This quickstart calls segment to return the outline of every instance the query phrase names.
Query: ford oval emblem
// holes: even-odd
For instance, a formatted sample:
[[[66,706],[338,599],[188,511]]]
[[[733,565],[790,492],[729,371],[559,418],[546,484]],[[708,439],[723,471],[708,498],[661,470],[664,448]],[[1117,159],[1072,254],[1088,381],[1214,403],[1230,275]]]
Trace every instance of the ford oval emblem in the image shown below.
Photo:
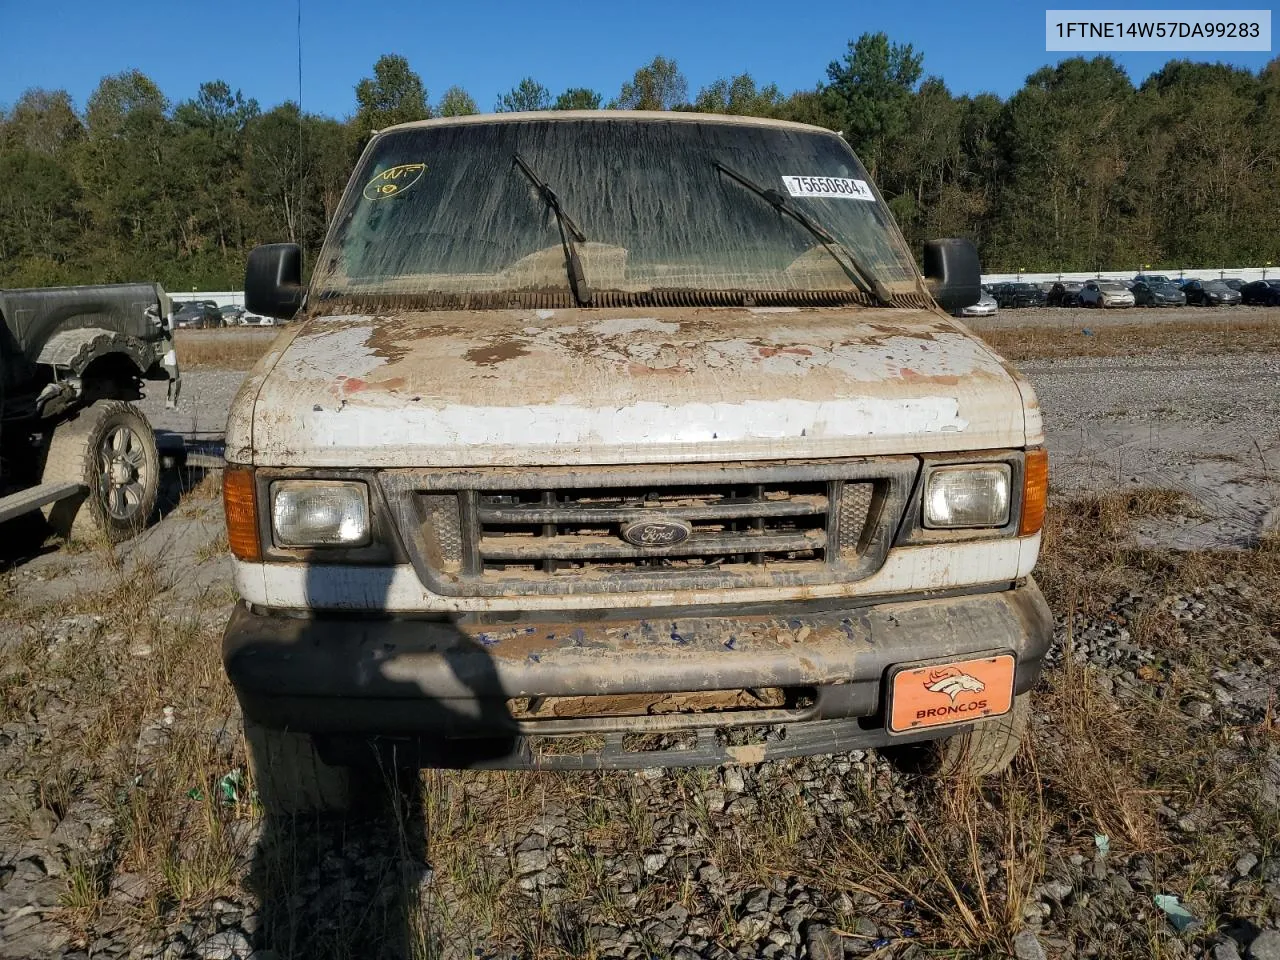
[[[624,524],[621,530],[622,537],[631,544],[643,547],[666,547],[678,544],[689,538],[692,533],[692,525],[683,520],[661,517],[656,517],[632,521]]]

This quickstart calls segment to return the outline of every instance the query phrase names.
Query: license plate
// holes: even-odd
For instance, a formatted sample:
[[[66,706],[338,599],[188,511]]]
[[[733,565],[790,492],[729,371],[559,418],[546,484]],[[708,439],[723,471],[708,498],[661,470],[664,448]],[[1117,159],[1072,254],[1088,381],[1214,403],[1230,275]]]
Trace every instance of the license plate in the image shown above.
[[[1007,713],[1012,706],[1015,659],[1010,653],[995,656],[921,666],[908,666],[897,669],[892,675],[890,687],[889,732],[905,733],[931,727],[970,722]]]

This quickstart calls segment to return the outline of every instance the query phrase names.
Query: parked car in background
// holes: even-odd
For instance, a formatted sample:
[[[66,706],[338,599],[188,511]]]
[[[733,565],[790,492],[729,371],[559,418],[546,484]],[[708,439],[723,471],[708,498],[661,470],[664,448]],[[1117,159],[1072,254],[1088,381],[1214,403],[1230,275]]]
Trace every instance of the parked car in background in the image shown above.
[[[1242,300],[1241,293],[1233,289],[1221,280],[1213,280],[1203,281],[1195,279],[1188,281],[1182,288],[1188,304],[1204,306],[1235,305],[1240,304]]]
[[[216,328],[224,326],[223,316],[215,301],[186,301],[175,304],[173,314],[175,328]]]
[[[1168,276],[1161,274],[1149,274],[1141,273],[1133,277],[1133,283],[1161,283],[1177,285],[1177,282]]]
[[[1135,295],[1119,281],[1107,280],[1091,280],[1084,283],[1079,295],[1081,305],[1088,307],[1122,308],[1135,306]]]
[[[994,295],[1000,309],[1046,306],[1047,301],[1047,294],[1038,284],[1029,282],[1014,282],[1002,284]]]
[[[977,303],[960,309],[955,315],[961,317],[983,317],[994,316],[998,311],[998,304],[995,298],[989,293],[984,291]]]
[[[1136,305],[1160,307],[1167,306],[1181,306],[1186,304],[1185,294],[1176,286],[1169,282],[1160,282],[1153,280],[1140,280],[1135,283],[1132,292]]]
[[[1232,289],[1238,292],[1241,292],[1246,283],[1242,278],[1229,277],[1222,279],[1222,282]]]
[[[1047,305],[1059,307],[1073,307],[1081,305],[1079,295],[1084,283],[1080,281],[1059,281],[1052,284],[1047,296]]]
[[[1242,303],[1251,305],[1280,306],[1280,279],[1267,279],[1254,281],[1244,285],[1241,291]]]
[[[245,311],[243,307],[232,304],[220,308],[220,314],[224,325],[228,326],[241,325],[245,323]]]

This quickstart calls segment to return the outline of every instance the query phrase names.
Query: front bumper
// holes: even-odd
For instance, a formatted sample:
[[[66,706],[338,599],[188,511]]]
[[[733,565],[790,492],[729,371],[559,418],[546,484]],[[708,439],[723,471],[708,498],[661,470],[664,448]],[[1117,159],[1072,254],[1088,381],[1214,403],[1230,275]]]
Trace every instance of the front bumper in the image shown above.
[[[1023,693],[1035,685],[1052,633],[1052,618],[1037,586],[1030,580],[1012,589],[793,614],[784,607],[775,615],[679,616],[487,625],[410,618],[286,617],[257,612],[242,604],[235,609],[224,635],[224,663],[247,718],[269,727],[313,734],[339,751],[345,741],[373,737],[412,741],[420,765],[451,767],[606,767],[695,765],[847,750],[954,734],[960,725],[895,737],[885,730],[883,715],[887,672],[895,665],[1009,652],[1016,658],[1015,693]],[[796,706],[753,710],[517,719],[507,703],[514,698],[596,696],[801,687],[810,693]],[[662,736],[685,733],[697,742],[686,750],[632,752],[623,741],[634,734]],[[565,736],[588,737],[600,742],[584,755],[537,753],[535,741]],[[770,735],[751,747],[734,746],[733,728],[768,728]]]

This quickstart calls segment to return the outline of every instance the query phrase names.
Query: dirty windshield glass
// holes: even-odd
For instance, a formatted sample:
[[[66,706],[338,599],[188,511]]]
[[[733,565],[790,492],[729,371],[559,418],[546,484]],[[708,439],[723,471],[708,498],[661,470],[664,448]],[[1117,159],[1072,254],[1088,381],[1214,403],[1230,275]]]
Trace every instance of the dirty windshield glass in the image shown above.
[[[553,193],[586,239],[576,245],[588,290],[638,293],[662,290],[856,292],[848,274],[815,235],[717,169],[718,162],[779,193],[851,250],[888,289],[915,289],[915,267],[886,208],[869,186],[866,172],[842,140],[834,135],[788,127],[681,120],[605,119],[539,119],[431,126],[394,131],[379,138],[358,169],[326,243],[313,283],[319,296],[374,294],[472,294],[570,291],[565,240],[552,207],[514,160],[518,153]]]

